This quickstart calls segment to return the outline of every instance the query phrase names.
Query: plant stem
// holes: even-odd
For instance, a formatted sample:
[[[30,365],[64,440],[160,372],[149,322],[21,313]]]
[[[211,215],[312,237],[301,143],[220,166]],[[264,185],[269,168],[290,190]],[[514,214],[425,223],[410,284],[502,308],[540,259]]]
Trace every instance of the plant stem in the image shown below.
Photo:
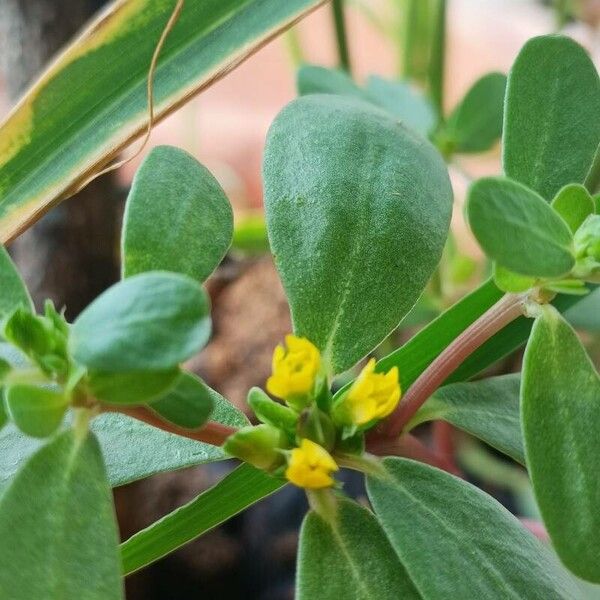
[[[433,393],[464,360],[496,333],[508,324],[523,314],[523,310],[526,299],[526,294],[507,294],[466,329],[445,348],[417,379],[408,390],[399,405],[386,421],[383,431],[387,437],[397,437],[415,413]]]
[[[142,406],[112,406],[104,405],[101,412],[109,412],[123,414],[141,421],[167,432],[201,442],[217,446],[221,446],[229,436],[237,431],[237,428],[215,422],[208,422],[202,427],[198,429],[188,429],[175,425],[164,420],[150,409]]]
[[[429,69],[429,84],[430,96],[433,104],[437,111],[439,120],[443,122],[444,108],[444,86],[445,64],[446,32],[446,0],[437,0],[436,13],[434,17],[434,22],[431,46],[431,51]]]
[[[344,8],[344,0],[332,0],[332,12],[334,23],[338,55],[339,66],[349,73],[351,72],[351,66],[348,46]]]

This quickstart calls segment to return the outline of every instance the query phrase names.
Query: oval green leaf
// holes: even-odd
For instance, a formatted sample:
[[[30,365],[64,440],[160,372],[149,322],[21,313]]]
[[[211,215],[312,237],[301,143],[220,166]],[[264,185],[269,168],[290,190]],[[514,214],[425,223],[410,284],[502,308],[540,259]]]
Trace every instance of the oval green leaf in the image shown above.
[[[383,461],[390,477],[380,479],[368,478],[368,492],[377,517],[419,592],[428,599],[457,598],[484,598],[488,600],[504,600],[508,598],[535,600],[561,599],[572,600],[579,596],[574,582],[562,568],[552,552],[528,532],[517,519],[492,498],[477,488],[447,473],[423,464],[404,459],[388,458]]]
[[[98,371],[119,372],[163,370],[170,369],[192,356],[204,346],[210,336],[209,301],[201,286],[187,276],[161,272],[153,272],[136,275],[112,286],[83,311],[73,324],[69,343],[74,358],[82,365]]]
[[[231,243],[233,232],[233,216],[231,206],[222,188],[209,171],[185,151],[169,146],[162,146],[152,150],[136,173],[128,198],[125,211],[122,238],[122,260],[123,278],[147,271],[160,270],[180,273],[203,282],[223,259]]]
[[[26,464],[0,498],[0,550],[3,556],[10,557],[11,567],[0,568],[0,597],[15,600],[84,598],[88,600],[120,600],[124,598],[121,580],[121,567],[118,551],[118,536],[111,494],[100,449],[93,435],[88,433],[83,439],[78,439],[73,431],[67,431],[37,451]]]
[[[574,234],[588,216],[595,213],[595,204],[593,198],[585,187],[580,184],[569,184],[561,189],[551,202],[552,207],[566,222]]]
[[[312,510],[305,518],[300,535],[297,571],[296,596],[297,600],[339,600],[345,598],[359,600],[417,600],[421,598],[377,521],[371,512],[352,501],[340,500],[334,520],[328,521]]]
[[[158,398],[174,385],[180,374],[178,367],[164,371],[141,371],[117,373],[94,371],[89,372],[87,383],[91,394],[97,399],[110,404],[143,404]]]
[[[571,571],[583,579],[600,583],[600,480],[598,476],[598,432],[600,428],[600,378],[575,332],[555,310],[548,307],[535,322],[525,353],[521,394],[523,428],[528,468],[541,514],[558,555]]]
[[[519,274],[540,277],[556,277],[567,274],[574,267],[575,261],[572,250],[573,237],[565,221],[536,193],[517,182],[505,178],[491,177],[478,180],[470,188],[467,202],[467,215],[470,226],[479,243],[487,255],[504,267]]]
[[[595,67],[586,51],[570,38],[555,35],[534,38],[528,41],[520,52],[509,74],[504,122],[503,151],[503,164],[506,175],[528,186],[550,201],[563,186],[570,183],[584,183],[593,162],[600,140],[600,80]]]
[[[307,337],[320,348],[336,373],[346,370],[383,340],[398,324],[416,302],[439,260],[448,231],[452,200],[452,192],[444,163],[430,144],[381,111],[357,100],[333,95],[310,95],[294,101],[280,113],[269,132],[264,163],[265,203],[270,242],[289,301],[296,333]]]
[[[16,307],[21,306],[31,311],[33,310],[33,304],[27,288],[4,246],[0,246],[0,319],[11,313]]]

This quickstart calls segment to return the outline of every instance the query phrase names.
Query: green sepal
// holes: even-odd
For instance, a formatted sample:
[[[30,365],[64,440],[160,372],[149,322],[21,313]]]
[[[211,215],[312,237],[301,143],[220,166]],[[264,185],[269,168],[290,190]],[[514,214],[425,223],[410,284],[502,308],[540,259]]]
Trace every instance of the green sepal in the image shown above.
[[[342,435],[336,444],[336,451],[345,454],[358,455],[362,455],[365,449],[365,441],[363,432],[355,432],[350,435],[350,428],[344,428]]]
[[[332,421],[328,415],[315,406],[306,410],[300,415],[298,427],[298,438],[311,440],[329,451],[333,449],[336,437],[336,430]]]
[[[12,420],[22,432],[32,437],[41,438],[48,437],[58,429],[62,421],[70,401],[69,397],[64,391],[40,387],[27,384],[13,384],[5,389],[4,394],[7,409]]]
[[[256,416],[262,423],[267,424],[282,430],[291,436],[295,436],[296,429],[298,421],[298,414],[292,409],[273,400],[261,389],[257,387],[252,387],[248,393],[247,401]]]
[[[284,456],[279,449],[287,445],[281,430],[266,424],[243,427],[229,437],[222,446],[225,452],[258,468],[270,470],[280,466],[284,461]]]

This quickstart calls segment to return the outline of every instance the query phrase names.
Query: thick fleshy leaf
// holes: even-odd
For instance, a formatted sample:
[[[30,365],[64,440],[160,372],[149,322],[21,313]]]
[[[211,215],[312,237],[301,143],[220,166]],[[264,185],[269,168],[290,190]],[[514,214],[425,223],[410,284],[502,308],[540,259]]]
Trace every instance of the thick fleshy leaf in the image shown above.
[[[574,234],[588,216],[595,212],[595,205],[592,197],[584,186],[579,184],[569,184],[561,189],[551,202],[552,207],[567,223]]]
[[[307,337],[320,348],[337,373],[349,368],[387,336],[414,305],[439,260],[447,234],[452,202],[452,193],[444,163],[430,144],[381,111],[357,100],[340,96],[310,95],[294,101],[280,113],[269,132],[264,165],[266,215],[271,247],[289,300],[296,333]]]
[[[25,384],[14,384],[4,390],[5,403],[9,414],[12,420],[22,432],[33,437],[42,438],[50,436],[60,425],[67,410],[69,402],[68,396],[62,391]]]
[[[90,369],[107,372],[125,372],[150,370],[168,370],[189,358],[203,347],[210,335],[209,300],[202,288],[188,276],[163,272],[151,272],[137,275],[116,284],[107,290],[82,312],[73,325],[69,342],[74,358],[81,364]]]
[[[520,52],[509,74],[504,123],[503,148],[503,164],[506,175],[528,186],[549,202],[563,186],[570,183],[584,183],[600,142],[600,79],[593,63],[585,50],[570,38],[556,35],[531,38]]]
[[[474,153],[486,151],[494,145],[500,138],[502,133],[506,76],[501,73],[489,73],[478,80],[468,91],[465,96],[451,114],[448,119],[443,131],[444,136],[453,151],[461,153]]]
[[[0,129],[0,241],[5,242],[13,238],[59,198],[64,197],[100,165],[105,164],[124,147],[143,132],[147,123],[146,84],[150,61],[159,38],[175,6],[175,0],[136,0],[112,3],[60,57],[38,81]],[[154,88],[156,115],[159,120],[178,108],[185,101],[224,75],[266,42],[320,4],[321,0],[211,0],[186,2],[179,20],[170,35],[158,62]]]
[[[519,521],[491,497],[472,485],[440,470],[410,460],[391,458],[383,460],[390,478],[368,478],[368,492],[376,514],[409,575],[424,598],[479,598],[503,600],[509,598],[535,600],[559,599],[572,600],[579,596],[574,581],[562,568],[553,553],[524,528]]]
[[[284,483],[249,465],[245,464],[237,468],[217,484],[187,504],[179,508],[130,538],[121,545],[123,568],[125,574],[129,574],[157,560],[191,541],[265,497],[279,489]]]
[[[137,172],[126,204],[122,238],[122,262],[123,276],[128,277],[146,271],[161,270],[181,273],[203,282],[222,260],[230,245],[233,233],[233,216],[231,206],[223,190],[209,171],[185,151],[169,146],[162,146],[152,150]]]
[[[588,295],[584,297],[575,305],[564,313],[565,318],[576,328],[596,332],[600,331],[600,288],[593,291]]]
[[[219,447],[194,441],[180,436],[170,434],[134,419],[118,414],[103,414],[92,421],[92,429],[98,437],[106,463],[109,480],[112,486],[118,486],[162,472],[171,471],[201,464],[223,460],[229,458]],[[0,433],[0,492],[6,487],[17,470],[40,445],[39,441],[24,435],[12,425],[7,425]],[[229,425],[240,427],[248,424],[246,417],[231,404],[214,393],[213,400],[215,407],[211,415],[213,420]]]
[[[41,448],[24,466],[0,500],[0,549],[3,556],[10,557],[11,565],[0,570],[0,597],[13,600],[85,598],[89,600],[118,600],[124,598],[118,552],[118,537],[111,494],[100,449],[93,435],[87,433],[82,439],[69,430]]]
[[[97,399],[110,404],[143,404],[158,398],[173,386],[180,374],[180,370],[176,368],[163,371],[141,371],[116,373],[93,371],[89,372],[87,384],[92,395]]]
[[[21,306],[29,310],[33,310],[33,306],[32,301],[25,285],[20,275],[5,248],[0,245],[0,319],[12,312],[17,306]]]
[[[334,520],[328,521],[312,510],[305,518],[300,536],[297,571],[296,596],[297,600],[338,600],[342,598],[352,598],[358,600],[393,600],[402,599],[419,600],[421,597],[415,588],[376,519],[370,511],[349,500],[340,500]]]
[[[494,282],[498,288],[507,293],[517,293],[524,292],[536,286],[537,278],[515,273],[494,262],[493,275]]]
[[[435,393],[416,414],[411,424],[413,426],[426,421],[441,419],[473,435],[522,464],[525,464],[520,418],[519,400],[520,376],[511,374],[469,383],[455,383],[440,388]]]
[[[476,238],[488,256],[503,266],[519,274],[542,277],[557,277],[568,273],[575,264],[572,247],[573,243],[572,233],[564,220],[536,193],[514,180],[499,178],[482,178],[472,185],[469,191],[467,209],[469,224]]]
[[[600,510],[600,480],[598,476],[598,432],[600,428],[600,378],[575,332],[553,308],[547,307],[534,324],[524,357],[522,391],[522,419],[528,469],[531,477],[536,498],[544,521],[558,555],[573,573],[586,580],[600,583]]]
[[[357,85],[349,74],[339,69],[332,69],[316,65],[311,65],[307,64],[300,67],[297,73],[297,89],[299,95],[318,94],[336,94],[356,97],[367,101],[371,101],[365,90]]]
[[[210,388],[198,377],[188,372],[182,372],[172,388],[151,403],[150,408],[155,411],[163,418],[181,427],[193,429],[199,427],[205,423],[213,409],[213,398],[217,399],[220,406],[228,402],[222,396]]]

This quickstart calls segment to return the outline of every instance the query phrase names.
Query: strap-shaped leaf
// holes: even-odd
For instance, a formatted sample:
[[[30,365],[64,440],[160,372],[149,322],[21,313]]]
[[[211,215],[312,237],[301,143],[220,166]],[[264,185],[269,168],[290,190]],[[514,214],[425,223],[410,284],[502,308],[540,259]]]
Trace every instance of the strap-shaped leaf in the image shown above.
[[[598,433],[600,429],[600,378],[575,332],[553,308],[546,308],[534,325],[526,350],[523,369],[522,396],[522,418],[528,467],[541,513],[558,555],[571,571],[583,578],[600,584],[600,510],[600,480],[598,476]]]
[[[337,373],[350,367],[386,337],[413,306],[438,262],[447,234],[452,201],[452,193],[444,164],[432,146],[383,112],[354,99],[331,95],[309,95],[292,102],[277,118],[269,133],[264,164],[265,201],[270,242],[291,308],[295,331],[308,338],[320,348]]]
[[[572,600],[579,596],[575,583],[563,569],[551,551],[529,533],[517,519],[492,498],[477,488],[445,472],[411,460],[390,458],[383,460],[390,477],[383,479],[369,478],[367,488],[375,512],[399,557],[419,592],[429,600],[452,598],[481,598],[503,600],[509,598],[538,600],[557,599]]]
[[[8,253],[4,247],[0,245],[0,319],[12,312],[13,309],[20,305],[30,310],[33,310],[33,304],[26,287]]]
[[[519,274],[543,277],[557,277],[568,273],[575,264],[572,247],[573,243],[572,233],[566,223],[538,194],[515,181],[499,177],[482,178],[472,185],[469,191],[467,210],[470,227],[486,254],[501,265]]]
[[[503,164],[506,175],[528,186],[550,201],[563,186],[570,183],[584,183],[600,142],[600,80],[595,67],[585,50],[570,38],[554,35],[534,38],[526,43],[509,73],[504,122],[503,149]]]
[[[70,344],[74,358],[83,365],[91,369],[107,372],[126,372],[148,370],[168,370],[187,359],[202,348],[210,336],[209,300],[201,286],[187,276],[163,272],[151,272],[137,275],[116,284],[103,293],[83,311],[72,326]]]
[[[400,599],[417,600],[421,598],[377,521],[371,512],[352,501],[340,500],[334,520],[328,522],[316,512],[311,512],[305,517],[300,536],[297,572],[296,594],[297,600],[338,600],[344,598],[360,600],[395,600]]]
[[[143,131],[147,121],[146,84],[150,61],[159,38],[175,5],[175,0],[136,0],[127,2],[116,1],[94,21],[37,82],[0,129],[0,241],[5,242],[15,236],[98,166],[104,164]],[[263,44],[320,4],[323,0],[195,0],[186,2],[180,18],[169,37],[158,62],[154,88],[156,115],[159,120],[178,108],[181,103],[226,74]]]
[[[153,562],[186,544],[260,500],[274,492],[282,486],[283,482],[249,465],[245,464],[236,469],[217,484],[190,502],[125,541],[121,546],[122,561],[125,574],[129,574]]]
[[[137,172],[126,204],[122,238],[122,262],[123,276],[128,277],[146,271],[161,270],[181,273],[203,282],[221,261],[230,246],[233,233],[233,216],[231,206],[224,192],[212,174],[185,151],[169,146],[163,146],[153,149]]]
[[[99,446],[92,433],[80,438],[72,431],[67,431],[41,448],[24,466],[0,500],[0,549],[3,557],[10,557],[11,564],[0,569],[0,597],[13,600],[84,598],[88,600],[118,600],[124,598],[122,587],[118,550],[118,537],[111,494]]]
[[[468,383],[455,383],[440,388],[417,413],[411,423],[413,427],[422,422],[441,419],[469,433],[509,456],[521,464],[525,464],[524,451],[521,430],[519,400],[520,376],[511,374]]]

